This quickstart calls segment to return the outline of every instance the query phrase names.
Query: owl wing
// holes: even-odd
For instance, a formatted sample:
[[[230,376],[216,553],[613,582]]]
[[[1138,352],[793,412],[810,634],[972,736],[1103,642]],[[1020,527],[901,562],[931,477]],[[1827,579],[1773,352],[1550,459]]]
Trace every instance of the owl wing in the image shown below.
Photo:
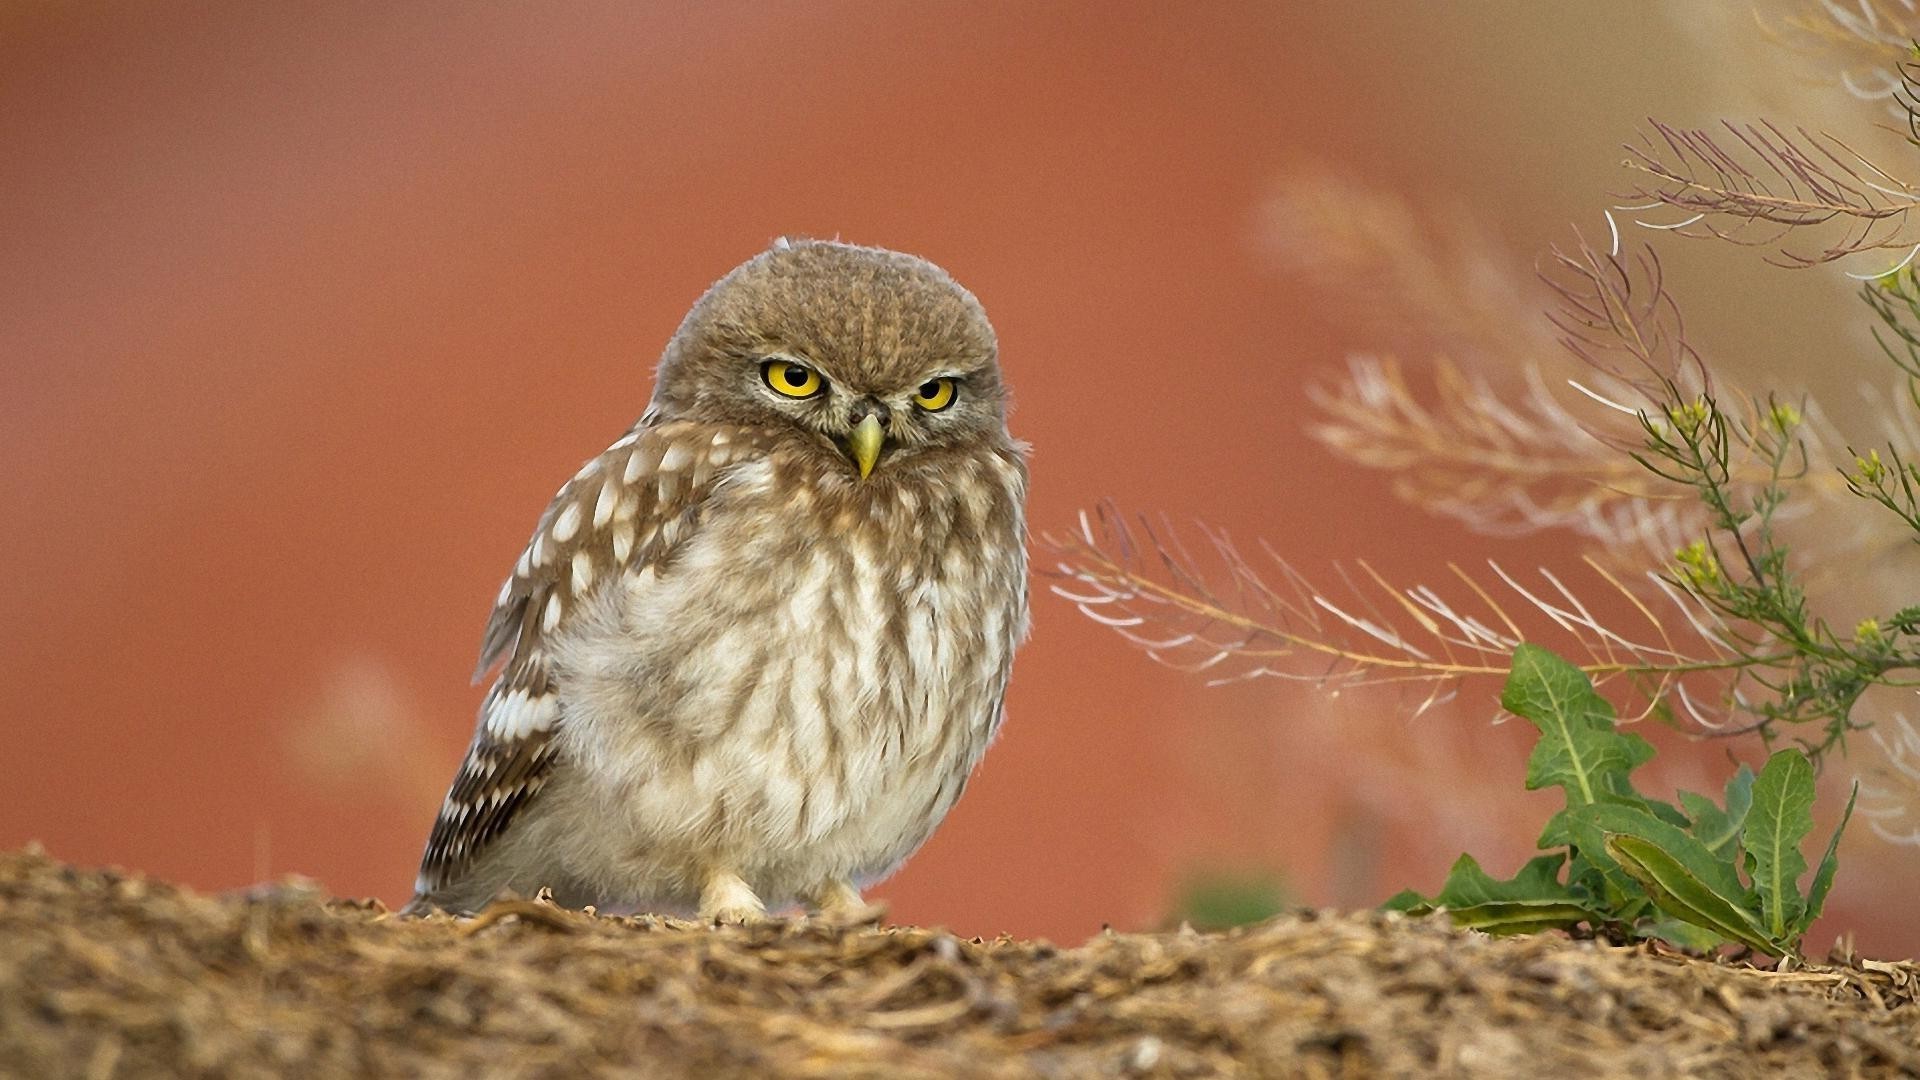
[[[547,783],[557,752],[555,737],[564,716],[550,666],[550,642],[563,630],[570,611],[622,576],[656,566],[694,532],[705,504],[737,463],[758,456],[766,447],[766,436],[751,429],[682,422],[656,423],[645,417],[637,427],[583,467],[556,495],[500,592],[486,628],[475,681],[499,664],[500,672],[483,701],[472,742],[440,810],[424,854],[415,890],[424,898],[457,881]]]

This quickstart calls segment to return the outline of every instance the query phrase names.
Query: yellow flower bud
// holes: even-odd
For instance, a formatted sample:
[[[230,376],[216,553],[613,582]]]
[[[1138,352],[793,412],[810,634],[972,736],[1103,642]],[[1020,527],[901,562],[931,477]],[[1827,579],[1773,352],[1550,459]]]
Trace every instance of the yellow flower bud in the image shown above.
[[[1711,415],[1711,406],[1703,399],[1697,398],[1693,401],[1682,405],[1671,406],[1668,410],[1669,418],[1682,433],[1690,436],[1696,432],[1707,422]]]
[[[1696,541],[1676,551],[1674,558],[1680,578],[1693,585],[1701,586],[1713,583],[1720,578],[1720,568],[1711,550],[1704,541]]]

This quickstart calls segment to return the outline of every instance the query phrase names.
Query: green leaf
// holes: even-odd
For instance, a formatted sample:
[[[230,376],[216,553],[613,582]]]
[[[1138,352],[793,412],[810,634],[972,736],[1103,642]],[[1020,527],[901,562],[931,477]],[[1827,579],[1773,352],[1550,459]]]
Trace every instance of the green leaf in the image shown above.
[[[1680,948],[1697,953],[1709,953],[1721,946],[1728,943],[1728,939],[1704,927],[1674,917],[1668,916],[1650,922],[1636,930],[1640,937],[1658,938]]]
[[[1841,820],[1837,826],[1816,869],[1804,910],[1795,928],[1796,937],[1805,933],[1806,929],[1819,917],[1832,886],[1837,869],[1837,851],[1840,840],[1853,812],[1860,784],[1856,781],[1853,786]]]
[[[1605,842],[1608,853],[1647,890],[1660,910],[1685,922],[1772,955],[1784,955],[1790,950],[1766,933],[1754,916],[1727,894],[1702,879],[1698,866],[1683,862],[1654,841],[1625,833],[1609,833]]]
[[[1899,610],[1885,620],[1887,626],[1891,629],[1903,632],[1912,632],[1920,629],[1920,606],[1909,606]]]
[[[1551,815],[1536,842],[1536,846],[1542,851],[1567,845],[1572,842],[1568,821],[1569,809],[1564,808]]]
[[[1380,906],[1382,910],[1395,911],[1414,916],[1429,914],[1434,910],[1433,904],[1418,892],[1411,889],[1405,889],[1386,900]]]
[[[1653,747],[1637,735],[1623,734],[1615,729],[1613,708],[1592,690],[1591,683],[1578,668],[1538,645],[1522,644],[1515,651],[1510,674],[1501,696],[1502,707],[1534,724],[1541,736],[1529,759],[1526,786],[1529,790],[1558,785],[1564,789],[1569,806],[1582,806],[1596,802],[1604,793],[1631,790],[1625,775],[1654,755]]]
[[[1717,856],[1685,831],[1642,810],[1615,804],[1596,804],[1574,812],[1571,823],[1584,855],[1597,845],[1604,854],[1594,865],[1604,866],[1636,883],[1661,911],[1727,938],[1779,956],[1784,951],[1776,935],[1767,935],[1753,911],[1756,905],[1752,892],[1742,885],[1731,859]]]
[[[1589,919],[1590,913],[1582,900],[1558,880],[1566,855],[1557,853],[1532,858],[1510,881],[1500,881],[1488,876],[1470,855],[1462,855],[1453,866],[1441,891],[1432,900],[1433,905],[1446,909],[1455,924],[1497,935],[1527,933],[1571,926]]]
[[[1619,780],[1623,790],[1608,790],[1600,794],[1594,802],[1626,806],[1642,810],[1668,823],[1684,828],[1690,824],[1690,817],[1670,804],[1643,796],[1632,788],[1629,780],[1622,775]],[[1567,817],[1577,807],[1571,805],[1550,817],[1535,845],[1544,850],[1566,845],[1572,842]]]
[[[1586,902],[1591,909],[1603,913],[1607,921],[1622,927],[1630,927],[1650,905],[1645,892],[1604,850],[1604,837],[1589,824],[1581,823],[1575,828],[1582,834],[1569,860],[1568,880],[1570,888]]]
[[[1645,809],[1659,819],[1680,828],[1687,828],[1691,823],[1691,819],[1681,810],[1666,802],[1643,796],[1630,788],[1625,797],[1617,796],[1602,799],[1603,802],[1617,802]]]
[[[1752,805],[1752,788],[1755,778],[1753,771],[1743,763],[1729,780],[1723,794],[1725,811],[1731,823],[1735,836],[1743,825]]]
[[[1684,791],[1679,793],[1680,800],[1691,819],[1691,831],[1713,854],[1731,857],[1752,804],[1752,787],[1755,777],[1751,769],[1743,764],[1725,786],[1724,808],[1715,804],[1707,797]]]
[[[1742,838],[1747,857],[1749,876],[1760,899],[1763,922],[1775,938],[1785,937],[1798,922],[1805,905],[1798,892],[1798,880],[1807,867],[1799,846],[1813,827],[1812,809],[1815,797],[1814,769],[1801,751],[1789,749],[1773,753],[1758,775],[1752,789],[1753,803]]]
[[[1590,807],[1567,810],[1565,824],[1573,854],[1570,878],[1602,902],[1605,909],[1625,922],[1625,915],[1635,898],[1644,898],[1644,891],[1605,850],[1605,835],[1594,820],[1599,804]],[[1609,806],[1613,810],[1638,814],[1643,817],[1652,817],[1629,807]]]
[[[1262,922],[1286,910],[1289,905],[1284,883],[1276,874],[1258,871],[1226,872],[1213,871],[1199,873],[1189,878],[1181,892],[1175,911],[1177,919],[1201,930],[1221,930]]]

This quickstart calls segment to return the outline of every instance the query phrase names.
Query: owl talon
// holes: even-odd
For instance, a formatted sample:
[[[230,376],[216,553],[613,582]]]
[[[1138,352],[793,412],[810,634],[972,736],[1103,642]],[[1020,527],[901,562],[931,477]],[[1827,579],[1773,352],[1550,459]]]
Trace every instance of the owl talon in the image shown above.
[[[698,912],[700,919],[722,925],[752,925],[768,921],[763,902],[741,878],[731,873],[722,873],[711,876],[702,894]]]
[[[813,905],[820,921],[839,926],[876,925],[884,919],[887,908],[882,904],[870,904],[863,900],[856,888],[846,881],[832,881],[820,888],[813,896]]]
[[[759,907],[722,907],[706,917],[716,926],[751,926],[763,924],[769,921],[767,913]]]

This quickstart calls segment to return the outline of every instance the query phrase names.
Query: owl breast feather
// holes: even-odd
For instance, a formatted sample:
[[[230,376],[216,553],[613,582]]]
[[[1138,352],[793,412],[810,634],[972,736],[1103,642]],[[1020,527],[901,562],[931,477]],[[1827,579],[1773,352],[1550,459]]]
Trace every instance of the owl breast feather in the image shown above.
[[[773,892],[788,877],[796,891],[835,873],[866,881],[885,874],[912,852],[949,810],[998,725],[1014,647],[1027,621],[1021,477],[1016,463],[988,454],[940,485],[804,483],[771,458],[740,466],[673,557],[604,589],[556,648],[556,677],[566,709],[561,748],[640,858],[665,863],[729,860]]]

